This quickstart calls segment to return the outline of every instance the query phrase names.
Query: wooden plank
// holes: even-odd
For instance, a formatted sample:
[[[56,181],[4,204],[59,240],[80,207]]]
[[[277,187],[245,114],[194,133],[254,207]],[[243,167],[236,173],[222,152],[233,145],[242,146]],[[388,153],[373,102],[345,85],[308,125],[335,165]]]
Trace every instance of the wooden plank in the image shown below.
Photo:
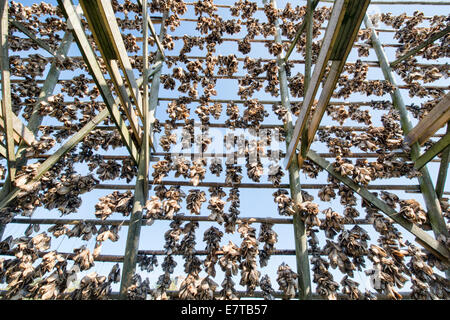
[[[129,86],[140,117],[143,118],[142,105],[142,99],[133,71],[120,30],[119,26],[118,26],[116,17],[110,0],[96,0],[99,7],[101,16],[103,19],[103,25],[105,26],[115,51],[117,57],[124,72],[125,78]],[[85,0],[80,2],[83,4],[87,1]]]
[[[0,24],[1,46],[0,54],[2,95],[1,107],[3,116],[3,124],[5,135],[7,160],[8,164],[8,173],[11,182],[15,180],[16,165],[13,120],[13,115],[11,103],[11,92],[10,77],[9,64],[8,41],[8,8],[9,10],[8,0],[0,0],[1,19]]]
[[[450,119],[450,92],[447,95],[443,97],[441,101],[411,130],[410,130],[405,138],[405,142],[409,145],[411,145],[417,142],[421,145],[427,141],[432,135],[447,123]]]
[[[324,73],[335,42],[337,38],[340,27],[345,14],[345,9],[349,1],[341,0],[336,0],[334,4],[330,19],[322,42],[322,46],[312,75],[310,84],[306,92],[300,113],[294,128],[292,140],[287,148],[287,152],[284,163],[286,169],[289,167],[294,155],[302,133],[306,124],[313,101],[318,89]]]
[[[430,44],[437,40],[446,35],[450,32],[450,26],[447,26],[446,28],[435,34],[428,39],[412,49],[405,54],[395,60],[394,62],[390,63],[390,67],[394,67],[401,62],[410,57],[415,55],[421,50]]]
[[[331,65],[329,73],[320,95],[319,101],[314,112],[311,120],[307,128],[303,131],[306,132],[306,139],[302,140],[301,147],[301,153],[299,153],[298,159],[299,167],[301,168],[306,157],[308,151],[316,133],[318,129],[323,116],[329,103],[329,101],[332,95],[342,69],[344,61],[333,61]]]
[[[50,169],[69,151],[74,147],[82,140],[100,123],[107,117],[109,113],[107,109],[103,109],[98,115],[91,120],[77,132],[62,146],[48,158],[43,162],[39,166],[36,171],[36,175],[26,184],[31,185],[38,180]],[[11,201],[16,197],[21,190],[16,187],[12,187],[11,191],[5,197],[0,200],[0,209],[4,208]]]
[[[319,99],[313,115],[311,121],[306,120],[308,124],[302,133],[301,148],[298,158],[299,167],[301,168],[304,160],[316,133],[331,98],[339,77],[343,69],[349,53],[352,48],[365,13],[370,2],[367,0],[366,1],[352,2],[347,6],[342,25],[339,31],[338,37],[333,47],[330,59],[332,63],[329,71]]]
[[[130,99],[130,90],[126,86],[120,74],[119,67],[116,60],[110,60],[108,66],[110,71],[111,77],[115,86],[118,91],[118,95],[120,99],[127,118],[132,125],[131,127],[136,138],[138,144],[140,145],[142,141],[142,130],[139,124],[139,121],[134,109],[132,101]]]
[[[134,162],[138,163],[139,155],[136,146],[120,113],[117,104],[114,99],[98,63],[94,52],[89,42],[82,26],[79,18],[70,0],[58,0],[59,5],[63,10],[64,15],[70,24],[79,48],[83,56],[91,74],[109,111],[112,119],[118,128],[122,138],[122,140],[127,148]]]
[[[450,146],[449,146],[442,152],[441,162],[439,170],[438,177],[436,184],[436,192],[438,199],[441,199],[444,191],[445,184],[447,177],[449,164],[450,156]],[[447,135],[449,135],[450,133],[450,121],[447,125]]]
[[[440,153],[448,146],[450,145],[450,135],[448,132],[444,137],[437,142],[429,149],[417,159],[416,160],[414,164],[414,168],[419,170],[420,169]]]
[[[62,55],[57,52],[56,52],[44,41],[36,37],[34,33],[29,30],[21,23],[15,20],[9,18],[9,22],[21,32],[25,34],[26,35],[43,49],[45,50],[53,56],[59,59],[63,60],[67,57],[64,55]]]
[[[321,92],[320,98],[308,127],[307,132],[307,140],[302,140],[302,145],[301,160],[299,160],[299,166],[302,167],[302,161],[307,153],[313,140],[331,98],[336,85],[360,28],[361,24],[370,1],[365,1],[353,2],[351,7],[349,6],[344,17],[344,21],[330,59],[333,60],[325,83]]]
[[[120,98],[124,111],[129,122],[130,122],[132,131],[137,142],[140,145],[142,137],[142,131],[140,127],[139,122],[135,113],[131,99],[130,91],[126,87],[121,75],[117,61],[118,57],[114,48],[113,42],[108,33],[101,14],[101,9],[96,1],[80,1],[90,28],[101,54],[114,85],[116,92]]]
[[[392,219],[423,242],[430,248],[439,253],[439,258],[444,260],[445,264],[450,264],[450,253],[447,247],[444,246],[419,227],[404,218],[390,206],[375,196],[366,188],[357,184],[349,178],[343,176],[334,170],[332,163],[331,163],[317,155],[314,151],[310,150],[308,153],[308,158],[325,170],[334,177],[360,195],[364,199],[384,213],[390,218]]]

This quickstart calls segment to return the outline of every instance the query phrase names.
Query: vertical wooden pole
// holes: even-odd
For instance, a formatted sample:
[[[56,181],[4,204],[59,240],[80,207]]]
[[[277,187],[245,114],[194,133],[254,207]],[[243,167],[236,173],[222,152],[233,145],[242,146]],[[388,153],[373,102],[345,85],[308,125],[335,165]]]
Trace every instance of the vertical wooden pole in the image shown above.
[[[127,290],[132,283],[132,279],[136,271],[137,253],[139,248],[139,244],[142,221],[142,213],[147,197],[145,186],[145,169],[146,165],[144,160],[145,156],[145,148],[141,147],[137,177],[132,211],[129,224],[123,266],[123,270],[120,288],[120,299],[127,299]]]
[[[377,55],[385,80],[389,81],[394,87],[395,89],[391,95],[392,100],[394,107],[399,111],[401,126],[405,137],[412,128],[407,109],[401,95],[400,90],[397,86],[393,73],[383,48],[370,19],[366,13],[364,20],[366,28],[370,29],[372,31],[371,37],[372,45]],[[441,234],[449,236],[449,233],[442,215],[441,207],[430,176],[427,168],[425,165],[420,171],[422,175],[418,177],[420,187],[424,198],[428,213],[428,215],[433,231],[436,237]],[[418,143],[414,143],[411,147],[411,158],[414,162],[420,155],[420,146]]]
[[[142,7],[143,11],[143,29],[144,33],[143,48],[144,67],[143,72],[143,84],[144,96],[143,94],[144,132],[140,153],[137,178],[134,198],[134,202],[129,224],[123,266],[123,270],[120,288],[120,299],[127,299],[127,290],[132,283],[132,279],[136,271],[136,267],[142,221],[142,212],[148,196],[148,178],[149,158],[150,154],[149,147],[151,134],[152,130],[151,125],[153,115],[155,111],[158,100],[161,68],[153,75],[150,97],[148,95],[148,46],[147,42],[148,36],[147,13],[147,0],[144,0]],[[167,12],[163,16],[163,21],[161,25],[160,39],[163,40],[165,32],[165,26],[164,21],[167,16]],[[162,56],[158,50],[157,57],[161,58]]]
[[[152,80],[150,92],[149,104],[149,108],[150,140],[150,144],[154,147],[153,128],[153,124],[155,121],[155,116],[156,108],[158,104],[158,98],[159,94],[160,80],[162,69],[161,66],[154,74]],[[160,41],[163,41],[166,31],[166,26],[165,22],[168,17],[169,12],[164,12],[162,18],[160,33]],[[155,64],[163,60],[164,56],[159,50],[156,54],[156,58]]]
[[[14,142],[13,119],[13,115],[11,103],[11,96],[10,77],[9,64],[8,41],[8,0],[0,0],[1,20],[0,26],[1,40],[1,58],[0,56],[1,69],[2,98],[1,105],[4,122],[5,137],[6,143],[6,150],[8,165],[8,173],[11,182],[13,182],[15,178],[16,167],[15,146]]]
[[[1,0],[0,5],[0,14],[1,20],[0,24],[1,44],[0,56],[1,72],[2,98],[1,105],[4,122],[5,137],[6,145],[6,154],[8,162],[8,173],[6,182],[1,190],[5,190],[5,194],[8,193],[11,187],[11,181],[14,181],[16,168],[14,149],[14,136],[11,113],[12,113],[11,106],[11,97],[9,64],[8,43],[8,0]],[[1,241],[6,226],[4,224],[0,224],[0,239]]]
[[[313,22],[313,13],[314,7],[313,0],[307,0],[307,4],[306,21],[306,37],[305,60],[305,64],[304,87],[304,93],[308,88],[311,76],[312,60],[312,49],[313,27],[314,23]]]
[[[303,92],[306,93],[310,82],[311,77],[312,59],[312,48],[313,26],[313,13],[314,7],[313,0],[307,0],[307,10],[305,19],[306,27],[306,35],[305,60],[305,64],[304,87]],[[305,160],[307,155],[308,135],[308,130],[304,130],[302,134],[302,141],[306,143],[301,143],[301,157]]]
[[[312,299],[311,283],[307,239],[305,226],[297,211],[293,216],[294,236],[296,255],[296,259],[299,287],[299,300]],[[283,106],[288,111],[286,115],[286,121],[284,126],[286,133],[286,146],[287,148],[292,138],[293,129],[291,107],[289,96],[288,85],[284,57],[280,54],[277,60],[279,68],[281,102]],[[296,204],[303,202],[301,193],[300,174],[296,157],[295,156],[289,169],[289,176],[291,196],[293,200]],[[276,43],[282,43],[278,18],[274,23],[277,30],[275,38]],[[271,0],[272,4],[276,7],[276,0]],[[269,1],[263,0],[264,5]]]
[[[149,107],[149,98],[148,81],[149,73],[148,40],[148,36],[149,24],[145,22],[148,20],[148,15],[147,0],[144,0],[142,4],[143,18],[143,39],[146,41],[143,41],[143,94],[142,98],[143,114],[144,136],[142,140],[142,146],[144,149],[144,187],[146,199],[148,195],[148,184],[149,160],[150,152],[149,148],[150,146],[149,142],[150,130]]]

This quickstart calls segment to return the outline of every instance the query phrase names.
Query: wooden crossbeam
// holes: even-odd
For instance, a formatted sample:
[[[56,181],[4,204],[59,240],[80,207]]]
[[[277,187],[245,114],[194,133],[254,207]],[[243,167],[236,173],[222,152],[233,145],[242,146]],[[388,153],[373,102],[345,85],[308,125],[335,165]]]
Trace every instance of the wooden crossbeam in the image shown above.
[[[103,109],[98,115],[91,120],[76,133],[62,146],[48,158],[43,162],[39,166],[36,170],[36,175],[26,184],[29,186],[36,182],[49,170],[69,151],[79,143],[85,137],[100,123],[109,115],[108,109]],[[22,189],[12,185],[10,193],[0,200],[0,209],[3,208],[17,196]]]
[[[119,112],[118,105],[114,99],[111,91],[102,72],[93,49],[92,48],[82,27],[80,19],[73,6],[70,0],[57,0],[62,10],[71,27],[80,51],[81,52],[93,78],[108,109],[112,119],[116,125],[122,138],[123,143],[127,148],[134,162],[137,164],[139,156],[136,145],[131,136],[126,125]]]
[[[450,145],[450,135],[448,132],[446,135],[437,142],[434,145],[418,158],[416,160],[414,164],[414,168],[419,170],[420,169],[440,153],[448,146]]]
[[[415,55],[421,50],[435,41],[446,35],[450,32],[450,26],[447,26],[446,28],[437,33],[433,35],[428,39],[412,49],[411,50],[395,60],[394,62],[390,63],[390,67],[394,67],[401,62],[410,57]]]
[[[411,145],[418,141],[420,145],[425,143],[432,135],[447,123],[450,119],[450,92],[447,95],[443,97],[441,101],[417,124],[414,128],[410,130],[405,138],[405,142],[409,145]]]
[[[310,136],[314,137],[314,135],[319,125],[337,82],[340,73],[344,65],[348,55],[352,47],[364,15],[370,1],[368,0],[360,1],[338,0],[334,3],[332,12],[322,44],[318,59],[305,95],[301,110],[294,129],[292,141],[290,142],[285,159],[284,166],[288,168],[296,152],[296,148],[303,134],[310,115],[310,111],[314,98],[323,79],[324,73],[329,61],[333,61],[331,67],[331,71],[328,75],[319,100],[319,105],[316,109],[308,129],[307,141],[301,141],[306,145],[302,148],[305,155],[309,147]],[[300,158],[301,163],[303,158]]]
[[[447,177],[450,158],[450,145],[443,150],[441,158],[441,162],[438,174],[438,178],[436,184],[436,188],[435,188],[438,199],[441,199],[443,195],[444,191],[445,184]],[[450,121],[447,125],[447,133],[445,134],[449,135],[450,133]]]
[[[321,157],[311,149],[308,153],[308,158],[341,182],[360,195],[364,199],[384,213],[411,233],[418,239],[427,246],[427,249],[431,249],[433,253],[437,255],[441,259],[448,265],[450,266],[450,253],[447,247],[444,246],[419,227],[404,218],[390,206],[371,193],[368,189],[356,183],[351,179],[342,175],[334,170],[332,163],[329,162]]]
[[[124,107],[125,114],[132,125],[131,127],[139,145],[142,140],[142,130],[140,127],[138,117],[137,117],[133,107],[133,104],[130,98],[131,97],[129,88],[125,84],[121,76],[119,67],[116,60],[110,60],[107,64],[112,79],[118,94]]]
[[[330,19],[322,42],[322,46],[312,75],[310,83],[304,97],[301,110],[294,128],[292,139],[288,147],[284,163],[285,169],[289,168],[293,157],[306,123],[313,101],[318,89],[330,57],[331,55],[331,50],[337,38],[337,34],[344,18],[346,1],[344,0],[337,0],[334,4]]]
[[[352,7],[349,6],[344,17],[344,21],[331,57],[332,63],[315,110],[303,136],[301,144],[301,151],[298,158],[299,167],[301,167],[308,151],[312,143],[321,121],[326,110],[346,61],[357,35],[365,13],[370,2],[371,1],[366,1],[352,2]]]
[[[43,49],[47,51],[49,53],[54,57],[62,60],[66,58],[66,56],[54,51],[46,42],[36,37],[35,34],[28,29],[21,23],[13,19],[9,19],[9,22],[21,32],[25,34],[26,35]]]

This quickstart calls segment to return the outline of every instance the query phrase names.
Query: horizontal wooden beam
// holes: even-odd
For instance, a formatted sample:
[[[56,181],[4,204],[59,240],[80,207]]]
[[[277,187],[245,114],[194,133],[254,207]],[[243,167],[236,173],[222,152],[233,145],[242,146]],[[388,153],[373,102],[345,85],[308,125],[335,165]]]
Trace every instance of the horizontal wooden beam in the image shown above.
[[[196,187],[200,188],[219,187],[227,188],[260,189],[290,189],[290,184],[280,184],[278,187],[270,183],[251,183],[229,184],[218,182],[200,182]],[[394,190],[412,193],[419,193],[420,189],[419,185],[384,185],[370,185],[366,187],[369,190]],[[94,186],[93,189],[102,190],[134,190],[135,186],[132,184],[113,184],[99,183]],[[194,187],[190,181],[176,181],[168,180],[156,184],[154,180],[149,180],[149,184],[154,185],[175,186]],[[340,188],[337,186],[333,186],[326,183],[306,183],[301,185],[303,190],[318,190],[326,186],[331,186],[335,189]],[[443,193],[450,195],[450,192]],[[4,183],[0,183],[1,187]]]
[[[218,182],[201,182],[195,187],[206,187],[241,188],[264,189],[279,189],[277,188],[287,189],[291,188],[289,184],[280,184],[278,187],[270,183],[250,183],[230,184]],[[419,185],[376,185],[375,184],[367,186],[367,189],[372,190],[390,190],[409,191],[420,192]],[[133,190],[135,185],[119,184],[99,184],[94,187],[95,189],[122,190]],[[171,180],[163,181],[160,183],[156,183],[152,180],[149,180],[149,184],[154,185],[178,186],[194,187],[190,181],[175,181]],[[319,184],[307,183],[302,184],[302,189],[309,190],[309,189],[314,190],[320,189],[326,186],[330,186],[330,184],[323,183]]]
[[[247,77],[244,75],[229,76],[225,75],[217,75],[209,77],[213,79],[232,80],[241,80]],[[450,86],[446,85],[423,85],[422,88],[432,90],[450,90]],[[408,85],[396,85],[396,89],[410,90],[412,86]],[[27,80],[21,79],[11,79],[11,83],[22,83]],[[267,80],[270,78],[264,77],[255,77],[254,80]],[[62,79],[57,82],[61,83],[73,80],[71,79]],[[34,80],[37,84],[45,82],[41,79],[36,79],[38,80]],[[90,79],[86,83],[94,83],[96,82]],[[162,76],[171,76],[171,74],[162,74]],[[367,101],[363,105],[370,105]],[[353,102],[352,103],[346,102],[349,104],[357,104]],[[241,99],[232,99],[238,101]],[[197,99],[192,99],[193,102]],[[178,98],[172,98],[175,100]]]
[[[415,65],[419,67],[436,67],[445,66],[445,63],[431,63],[424,62],[426,63],[416,63]],[[380,66],[378,61],[370,60],[360,60],[361,62],[369,67],[374,67],[379,68]],[[205,60],[208,58],[205,56],[198,56],[190,55],[185,57],[188,60]],[[288,62],[295,64],[304,64],[306,60],[300,59],[292,59]],[[143,58],[139,55],[129,55],[129,57],[137,61],[141,60]],[[173,59],[179,58],[179,56],[173,55],[166,55],[166,58]],[[237,62],[245,62],[245,58],[240,57],[236,57]],[[261,62],[269,62],[273,61],[273,59],[261,58]],[[71,56],[71,59],[75,60],[80,59],[84,59],[80,56]],[[48,61],[52,61],[56,59],[53,57],[43,57]],[[347,61],[345,65],[355,65],[356,62]],[[23,57],[21,61],[30,61],[31,59],[27,57]]]
[[[355,183],[352,179],[343,176],[334,170],[332,163],[329,162],[317,155],[314,151],[310,150],[308,153],[308,158],[325,170],[334,177],[360,195],[365,200],[381,211],[411,233],[423,243],[425,243],[427,247],[432,249],[434,254],[437,254],[439,259],[443,260],[443,262],[450,266],[450,253],[447,247],[444,246],[419,227],[404,218],[390,206],[371,193],[368,189]]]
[[[450,119],[450,92],[441,99],[441,100],[414,128],[410,130],[405,138],[405,142],[409,145],[413,145],[416,141],[421,145],[427,141],[432,135],[447,123]]]
[[[85,219],[57,219],[35,218],[15,218],[9,223],[26,224],[36,224],[51,225],[55,224],[66,225],[75,225],[82,222],[85,223],[98,225],[127,226],[131,223],[129,220],[118,220]],[[173,219],[163,218],[142,219],[142,226],[151,226],[155,220],[166,221],[178,220],[183,221],[208,222],[216,222],[216,220],[212,219],[208,216],[201,216],[176,214]],[[259,223],[284,224],[293,224],[293,218],[272,218],[250,217],[239,217],[239,220],[244,222]],[[372,224],[366,219],[354,219],[352,222],[345,221],[344,224],[354,225],[355,224],[365,224],[363,225]],[[323,218],[321,221],[325,221]]]

